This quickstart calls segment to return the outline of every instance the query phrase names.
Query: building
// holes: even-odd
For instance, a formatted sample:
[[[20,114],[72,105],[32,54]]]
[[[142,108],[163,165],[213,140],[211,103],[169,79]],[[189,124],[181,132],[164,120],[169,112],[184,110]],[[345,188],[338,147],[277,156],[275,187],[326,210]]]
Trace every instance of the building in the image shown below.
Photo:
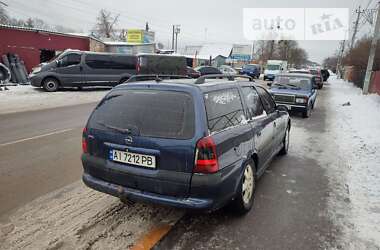
[[[122,53],[130,55],[135,55],[139,53],[155,53],[156,48],[155,47],[155,43],[130,43],[124,42],[110,41],[108,42],[104,42],[105,47],[104,50],[105,52],[118,53]]]
[[[84,35],[78,34],[69,34],[45,30],[23,27],[9,26],[0,24],[0,56],[8,53],[17,54],[23,60],[28,71],[30,72],[32,68],[41,63],[48,61],[61,52],[67,49],[75,49],[89,51],[104,51],[105,45],[98,39]]]
[[[245,64],[251,60],[252,50],[252,45],[242,44],[206,44],[202,45],[194,45],[186,46],[183,52],[185,56],[193,61],[196,59],[196,65],[201,65],[210,64],[217,67],[227,63],[232,64],[239,64],[237,63]]]

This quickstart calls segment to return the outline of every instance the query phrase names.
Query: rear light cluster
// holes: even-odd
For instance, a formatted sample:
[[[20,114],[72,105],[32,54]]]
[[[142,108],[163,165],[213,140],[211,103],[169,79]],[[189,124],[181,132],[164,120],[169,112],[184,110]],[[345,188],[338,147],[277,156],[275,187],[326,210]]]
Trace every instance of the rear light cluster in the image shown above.
[[[194,172],[199,173],[208,174],[217,172],[219,169],[218,159],[217,157],[216,146],[214,140],[209,136],[210,137],[205,137],[201,139],[197,142],[196,149],[196,155]]]
[[[88,149],[87,136],[87,129],[86,126],[83,130],[82,137],[82,152],[84,153],[88,153]]]

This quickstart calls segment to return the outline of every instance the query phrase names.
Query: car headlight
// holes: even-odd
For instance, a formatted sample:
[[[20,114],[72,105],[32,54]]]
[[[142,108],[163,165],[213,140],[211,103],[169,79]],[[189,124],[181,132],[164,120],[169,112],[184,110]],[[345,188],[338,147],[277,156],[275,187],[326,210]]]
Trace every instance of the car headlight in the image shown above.
[[[37,73],[41,71],[41,67],[37,67],[33,69],[32,73]]]
[[[296,100],[296,103],[304,104],[307,103],[308,99],[306,98],[296,98],[295,102]]]

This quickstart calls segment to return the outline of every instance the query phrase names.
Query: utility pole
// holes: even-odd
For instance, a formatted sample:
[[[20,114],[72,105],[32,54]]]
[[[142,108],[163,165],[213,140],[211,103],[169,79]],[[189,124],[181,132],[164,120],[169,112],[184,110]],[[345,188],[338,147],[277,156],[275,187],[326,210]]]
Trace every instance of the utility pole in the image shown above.
[[[172,28],[172,50],[174,50],[174,39],[175,29],[175,25],[173,25]]]
[[[345,48],[345,44],[346,40],[342,40],[340,46],[340,50],[338,56],[337,64],[336,69],[336,73],[338,78],[341,78],[340,72],[341,64]]]
[[[368,62],[367,67],[365,79],[363,87],[363,94],[368,94],[372,73],[375,56],[378,42],[380,38],[380,34],[379,36],[380,30],[380,2],[379,0],[377,15],[376,22],[373,35]]]
[[[180,32],[180,25],[175,25],[175,32],[174,30],[175,34],[175,51],[177,54],[178,44],[178,35]]]
[[[361,15],[364,11],[361,10],[361,6],[360,5],[356,11],[357,15],[356,21],[354,23],[354,28],[353,32],[350,46],[350,49],[351,51],[354,45],[356,36],[358,29],[360,18]]]

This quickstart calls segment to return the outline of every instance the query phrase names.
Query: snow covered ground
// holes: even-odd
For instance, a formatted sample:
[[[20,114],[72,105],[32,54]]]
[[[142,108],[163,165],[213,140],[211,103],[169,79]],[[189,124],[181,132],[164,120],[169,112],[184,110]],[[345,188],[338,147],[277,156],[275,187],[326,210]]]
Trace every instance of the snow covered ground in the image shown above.
[[[50,108],[95,102],[99,101],[110,89],[98,88],[85,89],[81,91],[72,89],[67,89],[52,93],[46,92],[43,89],[35,88],[29,85],[20,85],[18,86],[10,86],[8,91],[0,91],[0,114],[26,111]]]
[[[330,152],[337,152],[320,160],[326,168],[333,192],[330,196],[330,212],[336,223],[342,227],[342,243],[345,249],[380,249],[380,96],[376,95],[363,96],[360,89],[343,80],[331,79],[326,87],[329,94],[328,102],[322,104],[330,109],[327,121],[326,130],[328,141],[323,140],[317,143],[325,144],[325,156]]]

